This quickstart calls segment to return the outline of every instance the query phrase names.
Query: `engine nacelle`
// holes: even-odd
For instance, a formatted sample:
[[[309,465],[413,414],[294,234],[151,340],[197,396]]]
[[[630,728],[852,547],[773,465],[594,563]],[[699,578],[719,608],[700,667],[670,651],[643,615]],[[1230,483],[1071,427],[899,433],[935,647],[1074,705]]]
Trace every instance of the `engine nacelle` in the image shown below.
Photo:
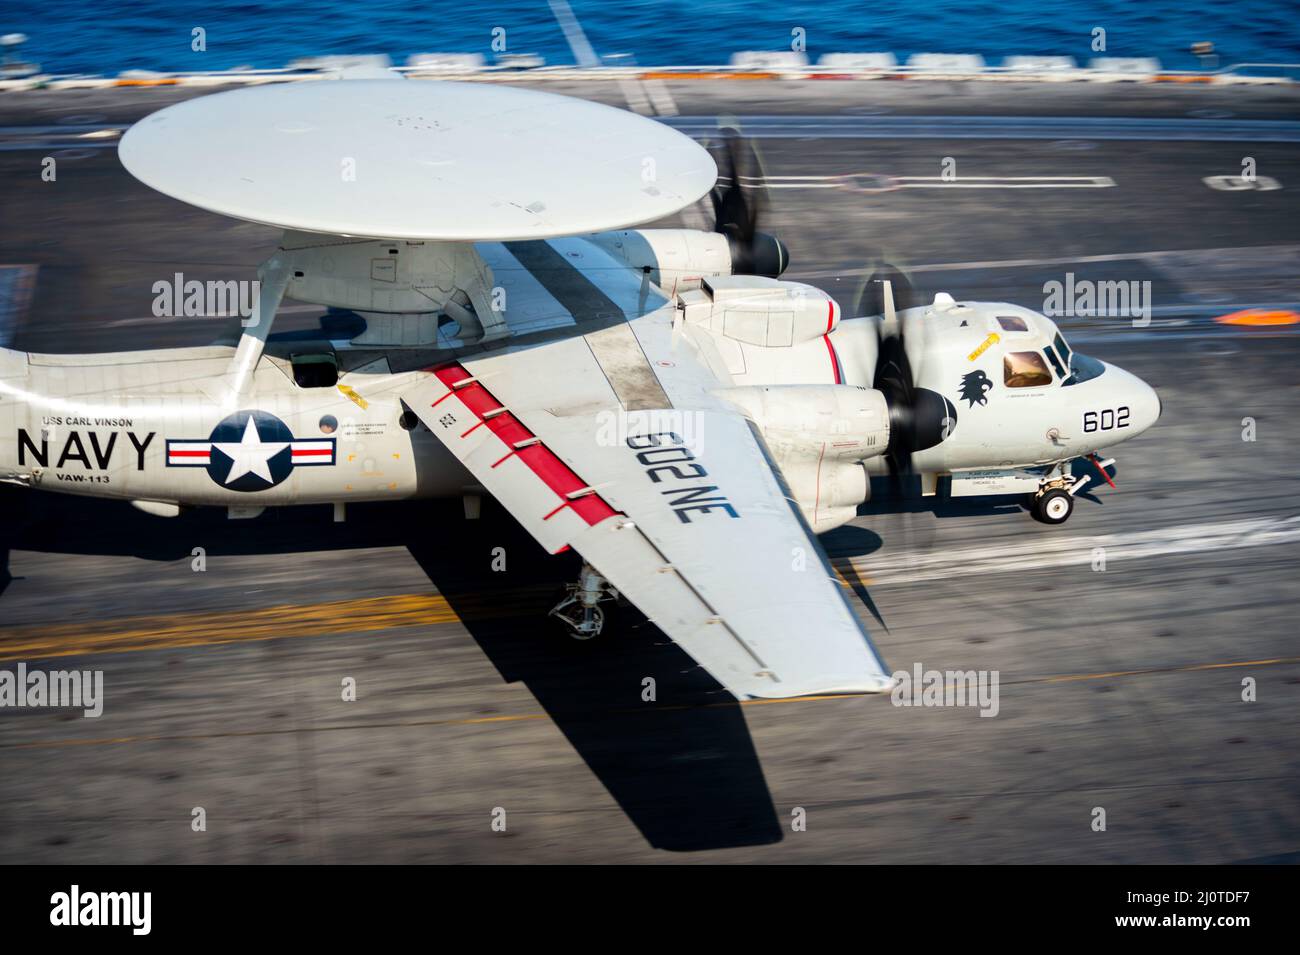
[[[727,237],[718,233],[684,229],[644,229],[601,233],[590,236],[590,240],[635,270],[648,273],[650,281],[671,295],[699,288],[704,278],[730,274],[732,270],[732,256]]]
[[[861,461],[884,453],[889,444],[890,418],[884,396],[877,390],[844,385],[779,385],[735,387],[719,392],[757,425],[789,488],[815,533],[824,533],[853,519],[857,506],[870,498],[870,481]]]

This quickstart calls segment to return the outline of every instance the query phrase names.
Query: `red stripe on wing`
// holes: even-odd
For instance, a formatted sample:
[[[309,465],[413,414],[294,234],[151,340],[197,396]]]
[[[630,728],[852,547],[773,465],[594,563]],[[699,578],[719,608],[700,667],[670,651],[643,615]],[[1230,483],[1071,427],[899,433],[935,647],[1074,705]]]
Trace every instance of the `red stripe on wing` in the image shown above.
[[[434,374],[455,393],[460,400],[480,420],[461,437],[485,424],[506,446],[509,453],[492,466],[500,465],[512,453],[517,456],[553,491],[561,498],[560,504],[543,518],[548,519],[565,507],[569,507],[591,526],[619,513],[595,493],[570,500],[568,495],[589,486],[551,450],[541,441],[515,450],[519,443],[537,437],[490,393],[480,382],[474,381],[456,390],[455,385],[473,376],[458,363],[433,370]],[[449,391],[435,405],[453,393]],[[484,416],[492,412],[500,412],[489,418]]]

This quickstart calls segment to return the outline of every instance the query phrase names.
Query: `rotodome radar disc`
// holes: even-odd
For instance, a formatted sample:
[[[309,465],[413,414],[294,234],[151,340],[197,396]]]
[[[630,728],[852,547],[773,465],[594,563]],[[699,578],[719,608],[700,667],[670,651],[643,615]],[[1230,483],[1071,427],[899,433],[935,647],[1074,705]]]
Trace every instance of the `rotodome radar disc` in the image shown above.
[[[192,99],[154,113],[130,128],[119,145],[119,158],[130,173],[150,187],[197,207],[252,222],[294,230],[359,237],[461,241],[538,239],[633,226],[667,216],[702,197],[712,187],[718,172],[708,152],[685,135],[646,117],[589,101],[499,85],[413,80],[301,81],[236,90]]]

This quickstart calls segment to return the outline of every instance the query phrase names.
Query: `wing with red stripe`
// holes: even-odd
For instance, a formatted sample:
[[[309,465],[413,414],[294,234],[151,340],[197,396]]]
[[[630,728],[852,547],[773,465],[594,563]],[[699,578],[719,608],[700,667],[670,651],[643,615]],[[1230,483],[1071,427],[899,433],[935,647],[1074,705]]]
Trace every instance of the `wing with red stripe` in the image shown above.
[[[658,396],[668,406],[672,392],[694,407],[640,407],[627,396],[643,395],[654,347],[644,338],[624,342],[630,351],[647,348],[638,369],[626,353],[616,362],[580,336],[535,347],[502,351],[434,369],[428,381],[402,398],[487,489],[552,553],[571,546],[678,644],[737,696],[768,697],[883,690],[890,684],[887,672],[775,469],[754,426],[733,408],[708,396],[705,375],[687,343],[653,364],[672,370]]]

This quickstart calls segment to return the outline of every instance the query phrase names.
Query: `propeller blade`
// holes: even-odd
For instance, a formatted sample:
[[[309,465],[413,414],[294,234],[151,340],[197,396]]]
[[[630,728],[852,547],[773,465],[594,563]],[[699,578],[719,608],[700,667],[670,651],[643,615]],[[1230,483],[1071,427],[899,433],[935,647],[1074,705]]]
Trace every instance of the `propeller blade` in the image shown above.
[[[723,127],[722,147],[718,154],[719,179],[710,194],[715,216],[714,231],[727,236],[732,255],[732,269],[734,273],[778,277],[789,263],[789,252],[780,240],[758,230],[759,223],[767,212],[767,182],[761,159],[755,146],[734,127]]]
[[[719,165],[719,180],[712,193],[715,216],[714,231],[727,235],[740,242],[747,244],[751,241],[756,227],[758,205],[761,201],[758,197],[765,188],[765,180],[752,178],[747,156],[752,155],[752,150],[735,127],[727,127],[722,130],[723,139]]]
[[[865,316],[884,314],[885,303],[882,282],[889,282],[892,292],[895,309],[899,311],[905,310],[919,304],[917,293],[910,279],[902,270],[890,264],[885,264],[876,268],[868,277],[859,294],[856,315]]]
[[[909,279],[895,266],[885,263],[872,274],[859,299],[859,314],[879,315],[877,360],[873,384],[885,397],[890,416],[890,437],[885,456],[895,496],[901,496],[904,479],[914,473],[912,457],[915,452],[934,446],[943,438],[943,429],[955,412],[946,397],[917,386],[918,367],[910,357],[914,354],[919,362],[924,342],[910,348],[904,331],[909,322],[916,323],[915,315],[904,321],[900,313],[914,306],[915,292]],[[914,331],[924,331],[913,324]]]

